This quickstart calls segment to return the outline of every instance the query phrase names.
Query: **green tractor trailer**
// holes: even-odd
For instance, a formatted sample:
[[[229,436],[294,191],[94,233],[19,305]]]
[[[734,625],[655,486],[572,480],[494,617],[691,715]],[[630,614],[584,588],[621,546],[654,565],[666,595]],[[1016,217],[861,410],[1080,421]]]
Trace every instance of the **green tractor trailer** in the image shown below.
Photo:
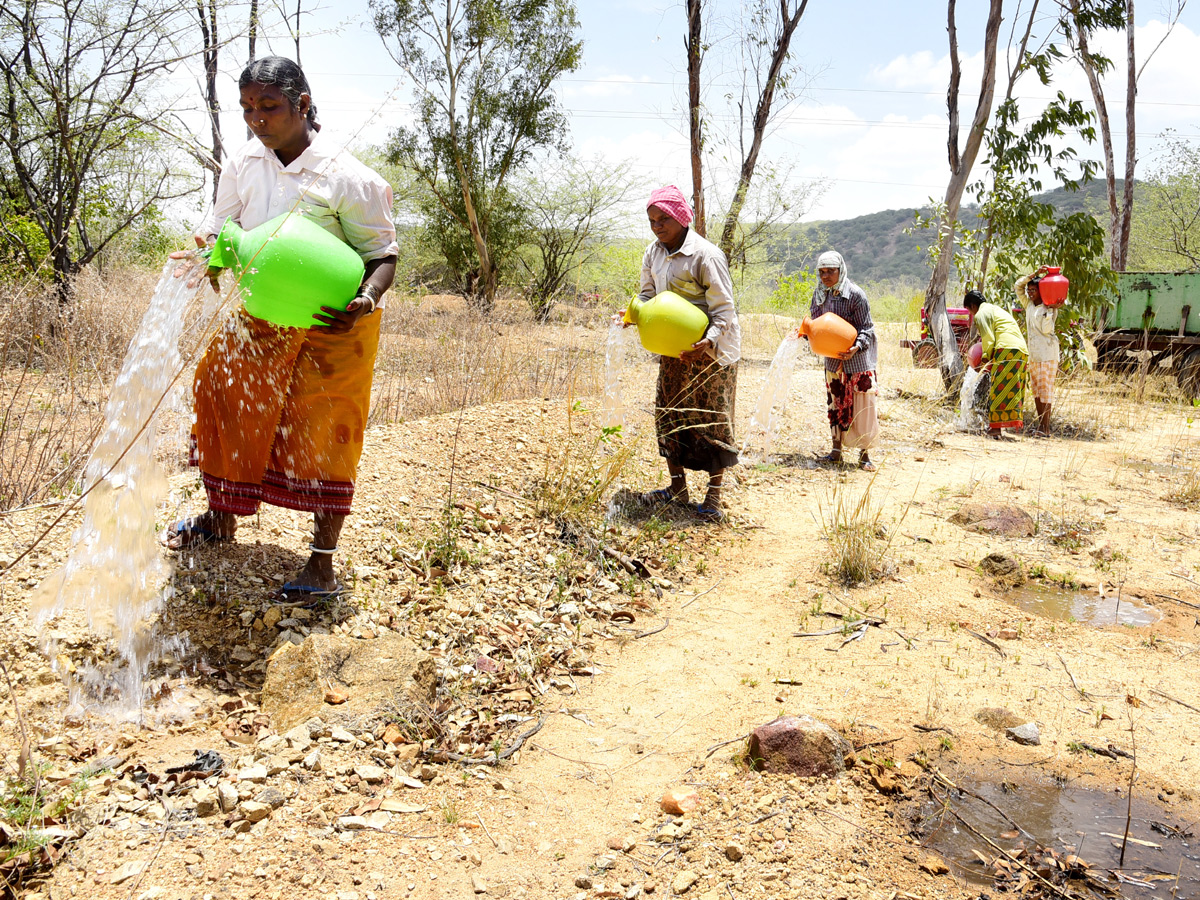
[[[1200,399],[1200,273],[1118,272],[1117,301],[1103,313],[1095,337],[1099,368],[1115,371],[1137,371],[1144,360],[1148,360],[1150,369],[1165,368],[1167,360],[1183,394],[1190,399]]]

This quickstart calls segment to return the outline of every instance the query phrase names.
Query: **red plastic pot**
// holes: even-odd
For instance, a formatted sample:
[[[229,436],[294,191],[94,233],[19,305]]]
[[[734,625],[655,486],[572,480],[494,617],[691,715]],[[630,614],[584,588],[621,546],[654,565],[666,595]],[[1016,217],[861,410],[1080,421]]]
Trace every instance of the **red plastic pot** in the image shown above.
[[[975,369],[980,368],[982,361],[982,346],[981,342],[976,342],[967,350],[967,359],[970,366]]]
[[[1038,289],[1041,300],[1047,307],[1057,307],[1062,305],[1067,297],[1069,286],[1069,280],[1061,274],[1061,267],[1048,267],[1048,274],[1039,280]]]

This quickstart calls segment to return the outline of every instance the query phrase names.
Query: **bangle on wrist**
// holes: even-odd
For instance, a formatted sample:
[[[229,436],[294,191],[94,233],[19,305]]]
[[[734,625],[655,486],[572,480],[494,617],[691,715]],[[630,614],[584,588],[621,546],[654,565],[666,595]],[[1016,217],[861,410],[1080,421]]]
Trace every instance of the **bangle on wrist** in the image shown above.
[[[376,287],[368,283],[363,283],[359,288],[356,296],[369,301],[369,313],[373,313],[376,310],[379,298],[379,292]]]

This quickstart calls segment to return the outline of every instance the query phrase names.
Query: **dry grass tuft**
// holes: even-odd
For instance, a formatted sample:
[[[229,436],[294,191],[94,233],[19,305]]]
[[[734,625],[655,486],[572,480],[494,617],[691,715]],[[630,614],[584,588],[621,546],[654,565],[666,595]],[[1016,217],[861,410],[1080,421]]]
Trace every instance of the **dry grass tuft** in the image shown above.
[[[887,530],[882,523],[882,507],[873,504],[871,495],[875,480],[874,476],[857,498],[849,496],[847,487],[843,484],[835,485],[829,504],[821,503],[821,521],[823,534],[832,549],[832,558],[827,564],[828,573],[846,585],[862,584],[874,580],[881,568],[888,545]]]

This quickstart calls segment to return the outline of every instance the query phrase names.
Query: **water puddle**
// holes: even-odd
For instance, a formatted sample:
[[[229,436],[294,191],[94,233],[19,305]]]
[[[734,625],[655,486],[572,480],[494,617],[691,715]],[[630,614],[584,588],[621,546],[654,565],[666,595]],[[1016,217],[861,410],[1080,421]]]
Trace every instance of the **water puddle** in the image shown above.
[[[789,397],[792,377],[803,343],[793,332],[783,339],[776,352],[766,376],[763,387],[752,415],[742,449],[742,454],[752,461],[757,460],[766,461],[781,428]]]
[[[1121,859],[1129,803],[1123,788],[1102,790],[1052,780],[1004,781],[959,775],[952,786],[934,779],[931,798],[922,806],[918,816],[926,847],[940,854],[955,874],[977,884],[995,884],[999,889],[1019,891],[1021,882],[1039,882],[1030,872],[1072,891],[1071,896],[1114,896],[1114,892],[1125,898],[1200,897],[1200,844],[1196,836],[1195,810],[1173,809],[1139,799],[1135,791],[1123,865]],[[1019,861],[1015,863],[998,852],[997,846]],[[1043,884],[1043,892],[1034,890],[1032,896],[1050,896]]]
[[[173,564],[160,547],[156,531],[157,515],[169,489],[166,473],[156,459],[157,426],[161,412],[174,406],[174,394],[182,390],[180,344],[188,307],[198,291],[172,275],[178,263],[170,262],[165,267],[146,314],[132,340],[121,371],[112,388],[105,410],[105,424],[84,471],[83,519],[72,537],[72,548],[66,565],[42,584],[31,603],[31,616],[44,651],[69,688],[71,708],[130,718],[143,718],[143,706],[153,691],[146,678],[152,664],[180,656],[184,638],[159,634],[154,619],[169,595]],[[62,648],[68,633],[58,626],[80,617],[105,646],[93,651],[91,660],[73,661]]]
[[[1155,624],[1162,617],[1155,609],[1141,605],[1126,597],[1119,598],[1115,590],[1101,594],[1095,591],[1088,592],[1033,582],[1006,593],[1005,598],[1027,612],[1062,621],[1070,621],[1099,626],[1123,625],[1141,627]]]

